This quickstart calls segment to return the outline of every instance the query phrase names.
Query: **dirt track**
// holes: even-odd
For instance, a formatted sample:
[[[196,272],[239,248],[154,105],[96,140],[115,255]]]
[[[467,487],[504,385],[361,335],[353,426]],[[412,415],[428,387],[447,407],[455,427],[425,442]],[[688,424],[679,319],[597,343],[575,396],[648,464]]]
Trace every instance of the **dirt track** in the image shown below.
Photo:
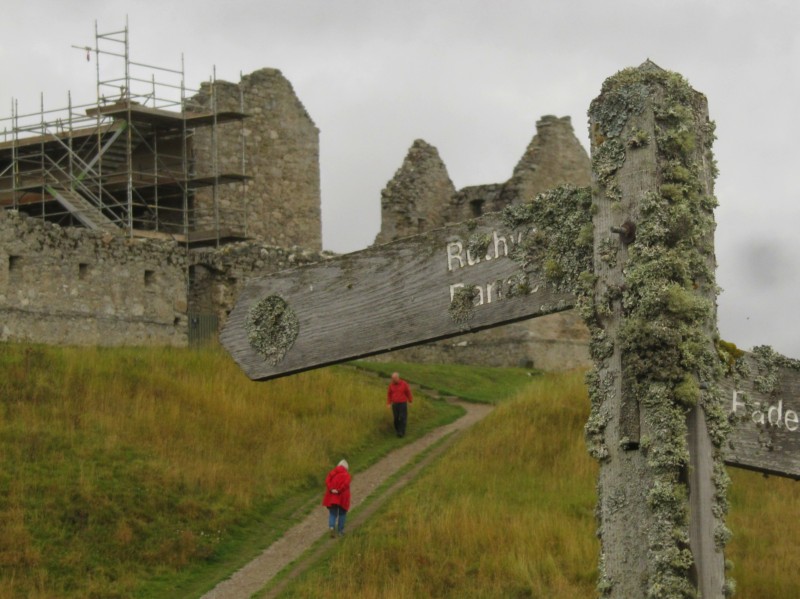
[[[465,415],[449,425],[442,426],[411,443],[392,452],[369,468],[353,476],[351,512],[370,497],[369,505],[348,518],[348,530],[358,526],[384,504],[396,491],[418,475],[421,470],[437,457],[453,442],[460,432],[468,428],[487,415],[493,408],[489,405],[467,403],[452,399],[451,401],[463,407],[466,411]],[[284,536],[267,548],[256,558],[202,597],[202,599],[248,599],[272,580],[276,575],[294,561],[292,568],[281,582],[268,592],[266,597],[276,597],[287,582],[304,571],[328,550],[335,539],[328,539],[319,545],[315,551],[296,562],[300,557],[322,537],[327,535],[327,511],[321,506],[299,523],[287,531]],[[375,491],[384,483],[423,452],[440,441],[442,441],[389,488],[372,497]]]

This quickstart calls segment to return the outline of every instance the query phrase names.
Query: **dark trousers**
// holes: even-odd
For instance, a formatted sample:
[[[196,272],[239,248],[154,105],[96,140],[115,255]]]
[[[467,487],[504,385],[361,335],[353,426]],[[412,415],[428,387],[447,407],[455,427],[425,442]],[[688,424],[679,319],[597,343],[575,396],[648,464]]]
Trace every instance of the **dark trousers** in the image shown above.
[[[407,403],[403,402],[403,403],[392,403],[392,409],[394,420],[394,427],[398,437],[403,437],[406,431],[407,413]]]

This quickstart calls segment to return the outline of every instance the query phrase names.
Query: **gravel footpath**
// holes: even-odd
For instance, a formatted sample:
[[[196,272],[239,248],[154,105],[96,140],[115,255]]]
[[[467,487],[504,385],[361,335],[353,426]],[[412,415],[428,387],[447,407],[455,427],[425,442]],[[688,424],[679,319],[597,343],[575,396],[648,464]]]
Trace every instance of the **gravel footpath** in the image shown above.
[[[354,474],[351,486],[352,496],[351,511],[369,498],[370,502],[366,509],[360,511],[348,520],[348,529],[358,526],[384,504],[394,493],[411,480],[426,466],[443,452],[455,439],[458,433],[468,428],[487,415],[493,409],[491,405],[470,403],[449,399],[452,403],[462,406],[467,413],[454,422],[438,428],[409,444],[392,452],[361,473]],[[268,593],[267,597],[276,597],[286,584],[307,569],[328,550],[336,540],[328,538],[312,553],[295,562],[322,537],[327,537],[327,511],[321,505],[302,521],[290,529],[256,558],[204,595],[201,599],[248,599],[255,593],[262,589],[279,573],[295,561],[286,577]],[[370,497],[378,488],[412,461],[420,454],[442,440],[437,446],[389,488],[384,490],[374,498]]]

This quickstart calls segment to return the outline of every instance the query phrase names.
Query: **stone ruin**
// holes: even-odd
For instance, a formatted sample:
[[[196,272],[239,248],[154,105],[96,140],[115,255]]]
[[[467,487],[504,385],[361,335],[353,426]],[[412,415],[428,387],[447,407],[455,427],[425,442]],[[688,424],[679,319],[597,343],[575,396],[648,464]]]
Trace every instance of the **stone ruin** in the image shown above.
[[[63,344],[141,345],[152,344],[185,345],[215,336],[244,281],[251,276],[325,258],[321,252],[319,132],[288,81],[277,69],[262,69],[243,77],[238,85],[222,81],[203,84],[199,93],[188,101],[193,111],[183,120],[180,113],[149,109],[132,101],[127,105],[98,103],[97,110],[112,113],[114,120],[94,128],[84,126],[67,133],[60,129],[0,143],[0,229],[0,340]],[[160,201],[130,214],[135,224],[128,229],[113,211],[77,201],[85,171],[73,173],[39,167],[39,162],[65,163],[67,159],[101,165],[105,196],[118,192],[120,179],[132,179],[136,193],[160,188]],[[197,127],[186,138],[192,170],[182,182],[166,158],[168,142],[174,152],[176,123],[193,122],[192,114],[208,123],[211,109],[221,116],[217,128]],[[107,132],[122,120],[138,120],[137,143],[128,147],[132,168],[110,151],[125,137],[111,137]],[[102,137],[103,151],[66,153],[66,142],[88,144],[95,134]],[[167,193],[182,183],[191,189],[187,211]],[[247,118],[222,119],[238,111]],[[151,148],[159,143],[160,156]]]
[[[238,84],[219,81],[204,84],[191,101],[196,107],[224,112],[241,111],[247,119],[220,123],[216,130],[199,128],[192,136],[192,164],[196,180],[210,180],[212,162],[217,173],[242,170],[244,175],[227,184],[193,190],[190,235],[120,235],[107,226],[100,230],[55,224],[10,204],[11,189],[0,187],[0,259],[0,340],[63,344],[139,345],[164,344],[179,346],[214,338],[247,278],[325,259],[321,246],[319,132],[290,84],[277,69],[262,69],[242,77]],[[563,183],[586,185],[590,182],[590,159],[575,137],[569,118],[543,117],[537,124],[537,132],[507,182],[456,189],[436,149],[420,139],[414,142],[403,164],[381,194],[382,222],[375,243],[383,243],[535,198],[535,194]],[[588,362],[587,333],[576,315],[564,313],[390,354],[395,359],[567,368]],[[201,231],[217,228],[216,244],[192,243],[191,231]],[[0,170],[10,160],[0,147]]]
[[[536,124],[536,133],[506,182],[472,186],[456,190],[436,148],[421,140],[414,141],[402,165],[383,191],[381,199],[382,217],[381,230],[374,241],[378,244],[480,216],[484,213],[499,211],[510,205],[533,200],[537,194],[563,184],[587,187],[591,182],[591,161],[576,137],[569,117],[544,116]],[[569,311],[386,354],[374,359],[419,362],[449,362],[498,366],[537,367],[550,370],[561,370],[589,364],[588,331],[575,311]]]

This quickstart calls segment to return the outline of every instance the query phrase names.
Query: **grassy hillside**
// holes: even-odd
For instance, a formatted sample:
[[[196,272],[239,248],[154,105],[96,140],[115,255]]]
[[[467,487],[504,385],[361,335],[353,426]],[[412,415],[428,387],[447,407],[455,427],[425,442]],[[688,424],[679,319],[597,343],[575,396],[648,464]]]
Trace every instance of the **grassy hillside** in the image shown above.
[[[470,430],[438,464],[405,490],[366,525],[352,531],[325,561],[292,586],[281,597],[314,598],[351,597],[393,599],[429,596],[461,598],[508,597],[579,599],[596,596],[597,552],[594,517],[596,466],[586,453],[582,431],[589,409],[581,373],[541,376],[515,398],[499,406],[493,414]],[[733,562],[739,597],[746,599],[793,599],[800,596],[800,553],[798,549],[800,494],[796,482],[732,470],[731,514],[728,522],[734,533],[727,557]]]
[[[326,564],[290,588],[286,597],[383,597],[387,598],[438,597],[591,597],[595,586],[597,553],[594,518],[596,466],[586,453],[581,430],[589,409],[581,373],[567,377],[547,375],[536,379],[531,392],[500,405],[496,411],[465,434],[440,462],[392,501],[383,512],[363,527],[353,530]]]
[[[323,475],[340,457],[347,457],[356,472],[404,441],[395,439],[384,403],[385,380],[344,367],[326,369],[265,383],[250,383],[223,352],[168,349],[82,349],[0,344],[0,598],[156,598],[195,597],[250,558],[319,501]],[[593,520],[595,465],[586,455],[582,432],[588,406],[581,374],[529,376],[526,371],[449,367],[425,368],[396,364],[381,367],[447,392],[490,400],[524,386],[528,391],[503,402],[492,415],[458,441],[455,448],[366,525],[352,530],[331,556],[285,595],[294,597],[593,597],[597,552]],[[800,500],[797,483],[734,470],[729,523],[735,534],[729,552],[741,597],[748,599],[788,599],[800,596],[800,553],[796,551]],[[409,432],[415,436],[456,415],[448,405],[416,396]]]
[[[318,503],[325,472],[344,456],[356,472],[401,443],[393,434],[385,405],[385,381],[344,368],[331,368],[265,383],[251,383],[223,352],[211,350],[145,349],[79,349],[0,344],[0,597],[190,597],[252,555],[291,522],[286,519]],[[417,435],[458,415],[453,407],[419,397],[410,415],[410,435]]]

